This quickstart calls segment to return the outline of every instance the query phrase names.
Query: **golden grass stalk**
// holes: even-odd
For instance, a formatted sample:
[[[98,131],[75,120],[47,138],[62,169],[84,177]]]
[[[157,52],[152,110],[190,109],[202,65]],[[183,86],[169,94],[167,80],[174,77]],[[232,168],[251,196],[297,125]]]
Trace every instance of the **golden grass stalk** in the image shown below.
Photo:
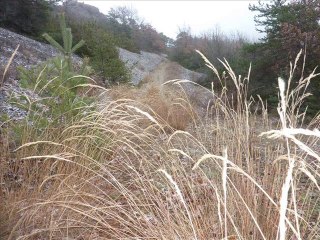
[[[7,64],[5,68],[3,73],[1,82],[0,83],[0,90],[2,86],[3,86],[7,72],[13,60],[13,59],[17,52],[20,46],[20,44],[18,44],[18,45],[14,51],[9,59]]]
[[[181,202],[182,202],[185,209],[187,213],[194,236],[194,239],[198,239],[197,236],[192,219],[191,215],[185,200],[181,191],[178,186],[178,185],[173,179],[171,175],[167,173],[164,169],[159,169],[158,171],[163,173],[165,176],[174,187],[175,190],[179,197]]]

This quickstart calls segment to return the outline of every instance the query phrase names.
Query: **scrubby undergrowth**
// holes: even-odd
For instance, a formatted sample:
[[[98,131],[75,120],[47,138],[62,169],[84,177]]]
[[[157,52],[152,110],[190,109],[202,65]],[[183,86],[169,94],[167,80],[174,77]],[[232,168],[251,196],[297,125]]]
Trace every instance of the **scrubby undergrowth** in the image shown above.
[[[51,128],[50,125],[40,133],[25,125],[21,146],[10,146],[10,138],[4,130],[1,145],[1,193],[0,224],[2,237],[10,239],[221,239],[316,239],[320,237],[319,226],[319,142],[320,134],[318,130],[320,120],[318,116],[307,125],[303,123],[304,115],[299,112],[299,107],[305,96],[305,90],[312,76],[300,80],[298,88],[288,92],[280,79],[279,120],[271,119],[263,103],[253,103],[246,95],[249,78],[241,79],[235,75],[229,65],[225,62],[226,73],[235,85],[236,92],[232,99],[228,97],[226,88],[220,94],[212,92],[213,100],[204,115],[196,111],[179,86],[185,83],[178,80],[162,86],[149,87],[138,99],[134,90],[114,89],[105,94],[113,98],[108,100],[100,93],[94,111],[91,105],[85,113],[73,116],[65,126]],[[261,113],[252,110],[253,104],[259,104]],[[166,89],[169,84],[177,86],[175,91]],[[215,71],[208,61],[207,65]]]

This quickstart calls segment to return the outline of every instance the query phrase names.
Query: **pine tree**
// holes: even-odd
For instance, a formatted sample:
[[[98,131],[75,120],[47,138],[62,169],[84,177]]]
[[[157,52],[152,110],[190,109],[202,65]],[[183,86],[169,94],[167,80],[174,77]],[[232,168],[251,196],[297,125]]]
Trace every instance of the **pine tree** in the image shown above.
[[[276,83],[277,76],[281,76],[287,79],[289,72],[290,62],[293,62],[300,50],[306,50],[306,55],[301,57],[297,67],[296,75],[294,76],[296,81],[302,74],[306,75],[312,72],[316,66],[320,64],[320,5],[319,0],[274,0],[267,3],[260,2],[256,5],[250,5],[249,10],[257,12],[255,19],[257,26],[262,27],[259,31],[265,33],[265,36],[260,43],[249,45],[246,49],[249,56],[255,56],[250,60],[253,62],[252,71],[252,79],[258,79],[256,88],[265,91],[260,95],[265,95],[275,94],[275,88],[271,86]],[[311,84],[309,89],[313,94],[315,99],[320,99],[319,89],[319,85],[316,78]],[[305,57],[306,63],[302,62]]]
[[[258,31],[265,33],[265,36],[262,40],[262,47],[264,50],[264,55],[268,54],[273,61],[276,71],[281,70],[284,66],[288,65],[288,62],[294,60],[298,52],[306,47],[309,57],[308,62],[314,62],[315,58],[320,57],[320,49],[317,47],[320,39],[320,13],[319,4],[317,1],[299,0],[292,1],[282,0],[274,0],[270,3],[266,3],[262,4],[260,1],[258,5],[250,5],[249,9],[258,13],[255,19],[257,25],[263,28]],[[313,63],[311,69],[317,65]]]
[[[43,34],[43,36],[50,44],[58,49],[64,56],[67,61],[69,70],[72,71],[73,67],[72,66],[72,54],[74,53],[81,47],[85,44],[85,40],[80,40],[77,44],[72,47],[72,35],[71,28],[67,28],[64,14],[60,14],[60,28],[62,35],[63,41],[63,45],[61,45],[48,34],[47,33]]]

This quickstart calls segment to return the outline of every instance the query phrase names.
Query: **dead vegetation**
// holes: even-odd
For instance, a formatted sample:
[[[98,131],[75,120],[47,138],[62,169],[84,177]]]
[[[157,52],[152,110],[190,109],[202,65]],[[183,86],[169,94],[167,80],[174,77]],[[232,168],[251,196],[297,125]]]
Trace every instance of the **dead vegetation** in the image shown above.
[[[279,84],[280,88],[279,119],[272,122],[264,105],[261,101],[262,114],[258,115],[250,110],[251,101],[246,95],[248,79],[239,79],[225,61],[226,71],[236,86],[236,103],[230,103],[223,90],[221,94],[211,93],[216,100],[207,108],[206,115],[198,115],[183,91],[168,90],[170,84],[183,85],[181,81],[174,81],[167,85],[150,86],[140,91],[121,86],[111,89],[107,95],[112,97],[99,102],[98,111],[91,111],[64,128],[53,131],[48,127],[39,137],[29,128],[25,128],[23,142],[12,151],[7,143],[1,145],[1,153],[8,153],[1,157],[1,218],[1,237],[8,239],[200,239],[316,239],[320,238],[319,225],[319,130],[319,116],[308,125],[303,125],[304,114],[299,113],[297,101],[303,101],[303,95],[312,76],[301,79],[298,88],[288,93],[280,79]]]

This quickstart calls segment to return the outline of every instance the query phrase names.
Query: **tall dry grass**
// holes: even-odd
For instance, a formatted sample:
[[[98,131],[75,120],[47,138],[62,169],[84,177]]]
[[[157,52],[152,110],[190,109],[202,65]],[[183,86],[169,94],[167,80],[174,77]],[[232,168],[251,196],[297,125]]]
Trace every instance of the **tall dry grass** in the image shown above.
[[[231,101],[224,89],[220,94],[212,92],[215,101],[209,105],[205,117],[193,117],[183,129],[174,131],[174,126],[166,122],[167,110],[164,104],[169,98],[159,99],[158,92],[154,89],[142,100],[118,97],[113,100],[97,103],[99,111],[89,112],[73,124],[53,133],[49,128],[33,141],[31,131],[26,129],[24,142],[12,152],[8,150],[8,144],[2,146],[1,152],[11,153],[0,160],[3,167],[1,175],[2,190],[1,223],[2,237],[8,239],[291,239],[320,239],[319,224],[319,130],[319,116],[307,125],[303,123],[304,115],[298,110],[306,94],[306,89],[314,74],[300,80],[298,86],[292,91],[279,79],[280,101],[278,109],[279,119],[270,117],[263,101],[256,103],[246,95],[249,75],[243,79],[235,75],[228,63],[224,61],[226,73],[235,84],[236,92]],[[18,184],[6,174],[11,170],[21,179]],[[263,113],[258,115],[251,107],[255,104],[260,104]],[[206,60],[207,65],[218,74],[214,67]],[[160,101],[154,104],[162,108],[154,108],[152,101]],[[181,96],[178,101],[189,102]],[[293,63],[291,71],[293,77],[295,68]],[[175,85],[184,84],[176,80]],[[286,85],[291,85],[291,77]],[[223,76],[218,76],[223,83]],[[15,160],[8,164],[9,159]]]
[[[175,86],[168,86],[152,83],[138,89],[128,86],[117,86],[110,89],[108,100],[116,100],[134,101],[136,106],[142,109],[141,110],[149,112],[153,117],[157,118],[161,125],[165,125],[167,129],[186,130],[188,126],[198,118],[195,104],[192,104],[189,100],[183,88]]]

